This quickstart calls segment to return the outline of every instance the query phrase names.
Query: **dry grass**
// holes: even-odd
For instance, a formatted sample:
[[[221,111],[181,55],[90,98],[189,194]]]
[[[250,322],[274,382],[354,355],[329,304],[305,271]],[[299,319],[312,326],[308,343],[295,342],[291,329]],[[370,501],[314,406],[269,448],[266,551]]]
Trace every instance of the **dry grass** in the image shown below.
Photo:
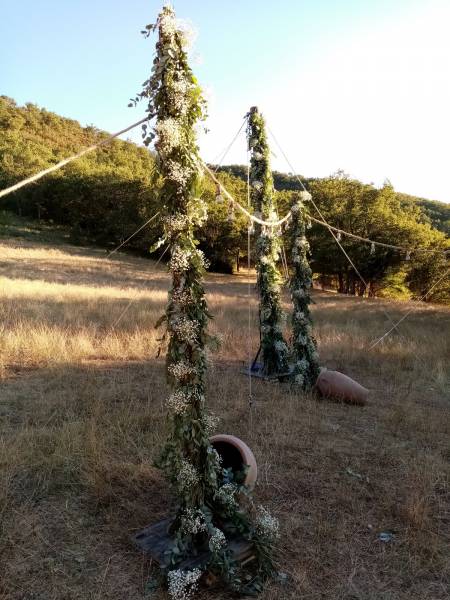
[[[120,256],[107,261],[103,252],[66,246],[49,248],[34,242],[13,240],[0,243],[0,600],[132,600],[150,597],[145,587],[151,565],[129,543],[130,534],[165,515],[170,508],[170,490],[151,462],[164,440],[164,400],[166,396],[162,361],[155,358],[157,343],[153,324],[163,309],[168,280],[164,270],[153,270],[149,261]],[[372,390],[369,406],[361,408],[333,404],[297,394],[285,386],[253,382],[254,408],[251,416],[248,407],[248,382],[238,371],[248,352],[248,278],[212,275],[207,279],[208,298],[214,318],[212,330],[221,334],[224,344],[212,360],[209,378],[209,404],[222,419],[221,430],[242,436],[255,451],[260,469],[257,497],[281,518],[283,534],[278,551],[280,569],[290,575],[287,585],[271,584],[260,598],[264,600],[286,599],[404,600],[446,600],[450,584],[450,423],[449,368],[450,310],[433,306],[418,306],[396,335],[369,353],[366,347],[390,326],[381,306],[396,319],[411,307],[408,303],[353,299],[317,292],[314,316],[322,363],[349,374]],[[252,353],[256,350],[255,302],[252,298]],[[388,531],[394,534],[392,542],[380,542],[377,534]],[[206,592],[204,597],[225,598],[222,592]],[[132,304],[114,329],[113,325],[132,299]]]

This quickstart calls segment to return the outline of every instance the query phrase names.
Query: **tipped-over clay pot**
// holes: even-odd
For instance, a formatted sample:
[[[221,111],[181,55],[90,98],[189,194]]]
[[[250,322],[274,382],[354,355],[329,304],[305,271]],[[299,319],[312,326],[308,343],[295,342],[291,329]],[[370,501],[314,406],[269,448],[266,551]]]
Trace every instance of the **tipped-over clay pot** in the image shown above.
[[[353,380],[349,377],[337,371],[331,371],[326,369],[322,369],[316,382],[316,386],[322,395],[346,403],[365,406],[369,390]]]
[[[257,478],[257,464],[253,453],[249,447],[241,440],[235,436],[223,434],[211,436],[210,440],[212,445],[222,458],[222,464],[223,468],[230,468],[235,472],[241,471],[247,466],[248,468],[244,484],[251,490],[254,488]]]

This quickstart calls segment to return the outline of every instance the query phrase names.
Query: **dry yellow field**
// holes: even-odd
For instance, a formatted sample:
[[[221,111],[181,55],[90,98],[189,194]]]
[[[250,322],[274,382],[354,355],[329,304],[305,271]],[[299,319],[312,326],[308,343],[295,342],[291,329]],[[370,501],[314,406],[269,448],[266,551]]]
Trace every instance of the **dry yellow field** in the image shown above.
[[[132,533],[167,514],[173,502],[163,475],[151,464],[164,439],[166,390],[163,360],[156,358],[158,332],[152,327],[164,308],[168,282],[166,271],[147,260],[117,254],[106,260],[104,251],[13,239],[0,242],[0,600],[134,600],[166,597],[161,591],[152,595],[145,590],[152,564],[129,543]],[[369,404],[364,408],[341,405],[302,395],[285,385],[253,381],[254,407],[248,410],[249,381],[240,373],[241,363],[257,350],[256,305],[252,274],[237,276],[208,275],[208,299],[214,318],[210,329],[221,336],[222,346],[211,358],[208,403],[221,419],[220,431],[241,436],[254,450],[260,470],[256,497],[281,519],[282,535],[276,552],[280,570],[288,575],[287,584],[270,584],[260,599],[361,600],[445,600],[450,596],[450,309],[435,306],[351,298],[320,292],[314,294],[313,312],[322,365],[343,371],[371,389]],[[383,310],[396,320],[413,306],[414,311],[388,340],[369,352],[368,346],[391,326]],[[204,591],[203,598],[227,598],[223,591]],[[248,336],[249,280],[252,329]],[[391,533],[390,541],[380,541],[380,533]]]

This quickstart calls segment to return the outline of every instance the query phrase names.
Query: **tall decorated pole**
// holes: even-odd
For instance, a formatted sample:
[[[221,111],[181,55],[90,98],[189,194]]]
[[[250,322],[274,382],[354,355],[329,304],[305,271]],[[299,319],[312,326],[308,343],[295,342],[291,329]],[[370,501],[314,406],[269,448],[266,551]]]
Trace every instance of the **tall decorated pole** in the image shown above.
[[[278,236],[273,228],[269,228],[256,224],[255,230],[256,238],[256,257],[257,283],[260,299],[259,310],[261,347],[263,367],[263,373],[268,376],[280,374],[286,374],[289,370],[288,359],[288,348],[283,338],[282,329],[283,315],[280,292],[281,276],[277,266],[280,253],[280,246]],[[270,149],[267,139],[264,119],[256,107],[252,107],[248,115],[248,144],[251,155],[249,174],[252,206],[257,216],[265,220],[276,220],[273,179],[270,166]]]
[[[292,335],[293,343],[292,352],[294,381],[306,391],[312,388],[315,384],[320,371],[316,343],[312,333],[312,322],[309,307],[311,301],[310,292],[312,285],[312,272],[308,260],[309,244],[306,238],[306,227],[307,217],[303,201],[311,197],[309,192],[305,191],[295,194],[291,210],[292,214],[292,272],[290,282],[290,289],[293,306],[292,321]]]
[[[271,547],[277,532],[277,522],[263,509],[254,509],[249,493],[231,473],[221,467],[221,459],[209,440],[213,419],[205,407],[206,356],[208,311],[203,286],[205,267],[204,256],[197,246],[194,229],[202,225],[207,217],[205,204],[200,198],[201,171],[195,129],[197,122],[205,115],[205,105],[200,88],[189,66],[185,36],[176,19],[172,7],[164,6],[156,24],[147,26],[145,35],[158,31],[158,39],[152,74],[137,98],[148,100],[149,120],[156,117],[155,127],[144,129],[144,141],[148,146],[154,139],[162,182],[161,201],[164,211],[164,241],[169,245],[171,254],[169,265],[171,283],[166,310],[160,324],[166,326],[167,352],[167,377],[171,392],[167,400],[169,435],[158,464],[167,474],[175,490],[178,506],[170,531],[172,543],[168,549],[165,570],[170,595],[175,600],[185,600],[193,594],[204,572],[209,571],[220,577],[234,590],[255,591],[272,572]],[[248,581],[241,577],[241,568],[234,560],[228,543],[238,535],[249,542],[256,557]],[[194,569],[182,568],[182,562],[206,553],[208,559]],[[240,500],[244,495],[248,499],[245,510]]]

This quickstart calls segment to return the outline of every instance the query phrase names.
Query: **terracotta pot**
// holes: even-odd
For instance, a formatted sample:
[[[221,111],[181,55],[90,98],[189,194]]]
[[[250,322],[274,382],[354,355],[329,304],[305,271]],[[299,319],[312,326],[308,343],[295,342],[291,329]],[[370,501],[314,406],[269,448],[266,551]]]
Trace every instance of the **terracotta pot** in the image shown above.
[[[322,395],[346,403],[365,406],[369,390],[353,380],[349,377],[337,371],[331,371],[326,369],[322,369],[316,383],[316,386]]]
[[[232,468],[232,470],[237,472],[243,470],[246,465],[248,468],[244,484],[251,490],[254,488],[257,478],[257,464],[253,453],[249,447],[241,440],[235,436],[223,434],[211,436],[210,440],[212,445],[218,452],[222,459],[222,466],[225,468]]]

